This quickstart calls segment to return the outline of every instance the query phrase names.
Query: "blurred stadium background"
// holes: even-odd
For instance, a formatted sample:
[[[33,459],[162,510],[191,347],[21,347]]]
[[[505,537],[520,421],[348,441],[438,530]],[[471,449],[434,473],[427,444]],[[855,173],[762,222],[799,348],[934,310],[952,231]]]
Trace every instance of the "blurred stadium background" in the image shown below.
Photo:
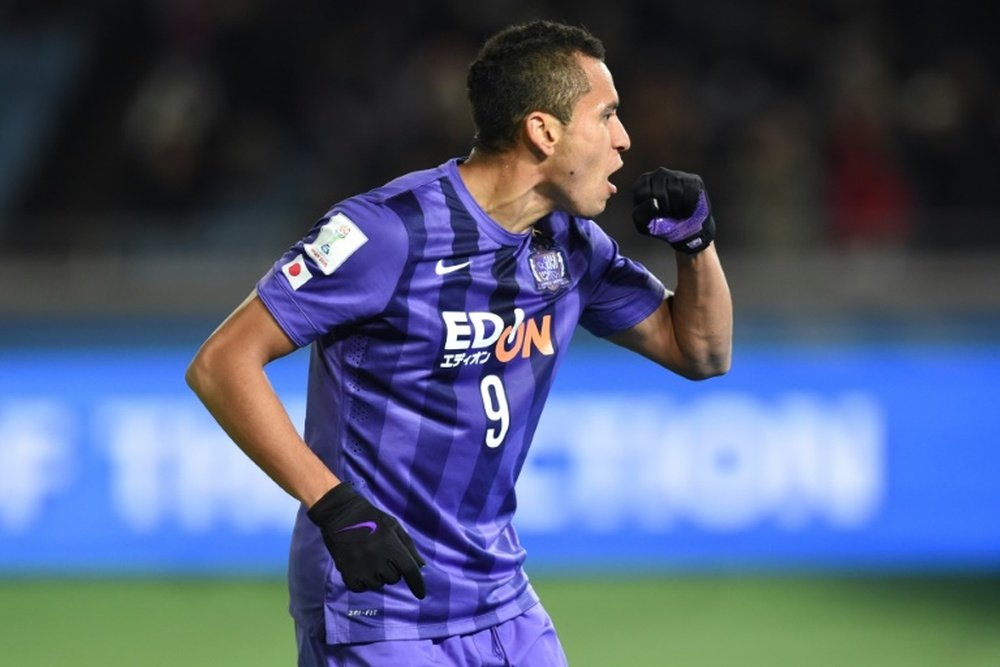
[[[0,663],[7,665],[291,665],[294,652],[282,578],[292,503],[243,460],[183,386],[182,372],[197,346],[276,258],[335,200],[467,151],[472,131],[463,96],[464,68],[485,36],[507,23],[540,17],[587,25],[605,41],[633,143],[618,185],[661,163],[705,175],[718,215],[719,243],[737,308],[737,354],[731,375],[705,384],[685,384],[582,334],[562,373],[523,476],[520,525],[532,571],[575,665],[875,665],[981,667],[1000,665],[1000,219],[1000,62],[997,11],[990,3],[886,0],[707,0],[703,2],[518,0],[364,3],[258,0],[0,1]],[[628,195],[618,195],[600,221],[630,254],[671,277],[670,254],[642,242],[630,229]],[[273,380],[293,414],[302,414],[304,358],[295,354],[273,367]]]

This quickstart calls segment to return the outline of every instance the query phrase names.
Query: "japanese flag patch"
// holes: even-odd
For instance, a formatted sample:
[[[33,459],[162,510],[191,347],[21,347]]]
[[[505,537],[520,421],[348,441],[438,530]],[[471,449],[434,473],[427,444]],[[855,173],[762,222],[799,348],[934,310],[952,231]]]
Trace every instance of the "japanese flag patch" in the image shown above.
[[[313,242],[304,245],[304,251],[315,263],[318,268],[326,275],[330,275],[354,253],[367,242],[368,238],[357,225],[342,213],[338,213],[329,219],[327,223],[322,226],[316,238]]]
[[[312,275],[308,268],[302,255],[297,255],[295,259],[285,264],[281,268],[282,272],[288,280],[293,290],[297,290],[312,278]]]

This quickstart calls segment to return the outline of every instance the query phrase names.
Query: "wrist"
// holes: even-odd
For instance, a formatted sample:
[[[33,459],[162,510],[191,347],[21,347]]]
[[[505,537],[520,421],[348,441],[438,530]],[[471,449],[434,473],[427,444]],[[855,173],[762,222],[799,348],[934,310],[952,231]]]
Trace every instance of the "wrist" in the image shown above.
[[[357,493],[350,484],[341,483],[335,485],[319,498],[307,511],[308,517],[315,523],[319,525],[340,513],[359,497]]]
[[[299,475],[299,483],[296,488],[292,489],[293,495],[304,505],[308,508],[316,504],[324,495],[342,483],[322,462],[317,460],[317,464],[305,473]]]
[[[678,253],[693,256],[705,251],[714,241],[716,232],[716,226],[713,218],[710,214],[701,224],[697,232],[678,241],[671,241],[670,244]]]

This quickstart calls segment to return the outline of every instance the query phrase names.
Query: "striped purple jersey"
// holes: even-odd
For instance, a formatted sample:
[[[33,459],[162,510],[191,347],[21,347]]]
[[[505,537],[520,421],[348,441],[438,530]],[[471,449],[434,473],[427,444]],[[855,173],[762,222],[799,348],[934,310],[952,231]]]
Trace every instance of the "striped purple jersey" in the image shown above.
[[[289,569],[292,614],[304,627],[325,631],[328,643],[427,638],[472,632],[512,618],[538,601],[522,568],[525,555],[511,522],[516,505],[515,485],[560,360],[578,323],[600,337],[631,327],[650,315],[664,299],[665,288],[643,267],[621,256],[615,243],[592,221],[557,212],[538,221],[530,232],[515,235],[499,225],[478,206],[460,179],[456,159],[434,169],[411,173],[373,191],[340,202],[259,281],[258,295],[285,332],[298,345],[312,344],[304,438],[336,475],[403,523],[425,560],[426,599],[417,601],[402,582],[376,592],[352,593],[345,588],[316,528],[300,510],[293,533]]]

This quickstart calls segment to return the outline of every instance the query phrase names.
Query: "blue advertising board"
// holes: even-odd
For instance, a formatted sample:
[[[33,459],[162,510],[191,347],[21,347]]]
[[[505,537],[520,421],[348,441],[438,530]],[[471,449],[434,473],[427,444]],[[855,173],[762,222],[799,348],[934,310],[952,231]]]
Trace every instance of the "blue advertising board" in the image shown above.
[[[687,382],[609,344],[578,344],[563,365],[520,480],[517,526],[529,554],[528,567],[593,568],[611,562],[649,569],[774,568],[947,568],[1000,566],[1000,412],[997,408],[1000,348],[989,345],[870,345],[738,349],[731,374],[705,382]],[[185,348],[9,348],[0,350],[0,573],[281,573],[296,504],[241,454],[184,385],[183,371],[193,351]],[[269,367],[270,378],[296,421],[302,421],[307,354],[300,352]]]

